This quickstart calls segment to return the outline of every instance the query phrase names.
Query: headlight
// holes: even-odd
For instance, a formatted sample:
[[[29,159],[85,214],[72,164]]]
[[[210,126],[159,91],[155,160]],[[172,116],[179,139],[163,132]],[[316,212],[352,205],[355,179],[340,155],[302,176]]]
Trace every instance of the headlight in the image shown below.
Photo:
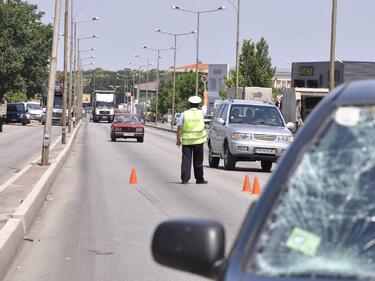
[[[277,140],[279,141],[277,142],[293,142],[294,138],[294,136],[278,136]]]
[[[115,125],[114,130],[115,131],[122,131],[122,128],[120,127],[116,127]]]
[[[143,128],[136,128],[136,132],[143,132]]]
[[[24,118],[25,116],[24,112],[23,114],[22,112],[20,115],[21,118]]]
[[[246,140],[251,140],[253,139],[253,135],[250,133],[246,133],[234,132],[231,137],[234,140],[241,140],[239,139]]]

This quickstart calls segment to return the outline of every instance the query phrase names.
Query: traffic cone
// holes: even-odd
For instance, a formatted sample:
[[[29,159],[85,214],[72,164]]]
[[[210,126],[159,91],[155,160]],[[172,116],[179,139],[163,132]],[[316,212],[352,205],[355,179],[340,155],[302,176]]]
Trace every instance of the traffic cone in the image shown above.
[[[253,188],[251,193],[254,195],[260,195],[261,193],[261,189],[258,177],[255,177],[254,182]]]
[[[246,175],[244,181],[242,192],[251,192],[250,186],[250,182],[249,177],[250,176]]]
[[[136,185],[137,183],[137,176],[136,169],[134,168],[132,168],[131,174],[129,182],[129,184]]]

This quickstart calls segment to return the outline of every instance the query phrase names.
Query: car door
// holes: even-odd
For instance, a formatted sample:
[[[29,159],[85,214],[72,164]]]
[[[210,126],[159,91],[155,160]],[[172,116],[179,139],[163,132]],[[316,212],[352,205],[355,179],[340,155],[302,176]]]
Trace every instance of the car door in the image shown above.
[[[223,146],[226,135],[227,121],[228,112],[230,104],[225,104],[220,114],[219,119],[220,117],[223,121],[224,119],[224,124],[218,123],[217,130],[216,129],[217,139],[217,144],[218,152],[223,153]]]
[[[224,107],[224,104],[222,104],[215,112],[213,116],[212,121],[210,128],[210,132],[209,134],[211,147],[214,152],[219,152],[220,150],[218,142],[217,131],[219,129],[220,125],[217,119],[218,119]]]

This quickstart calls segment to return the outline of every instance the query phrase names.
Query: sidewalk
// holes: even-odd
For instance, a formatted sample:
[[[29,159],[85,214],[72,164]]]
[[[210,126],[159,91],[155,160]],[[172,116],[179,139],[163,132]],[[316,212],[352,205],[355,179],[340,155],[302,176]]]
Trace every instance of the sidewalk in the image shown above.
[[[64,145],[59,142],[51,149],[49,158],[50,162],[50,166],[39,166],[40,159],[26,167],[23,172],[16,176],[4,186],[2,191],[0,191],[0,278],[2,278],[13,259],[18,247],[29,230],[34,220],[47,197],[50,189],[59,171],[68,155],[77,131],[79,130],[81,123],[79,123],[76,128],[72,130],[72,133],[67,133],[67,144]]]

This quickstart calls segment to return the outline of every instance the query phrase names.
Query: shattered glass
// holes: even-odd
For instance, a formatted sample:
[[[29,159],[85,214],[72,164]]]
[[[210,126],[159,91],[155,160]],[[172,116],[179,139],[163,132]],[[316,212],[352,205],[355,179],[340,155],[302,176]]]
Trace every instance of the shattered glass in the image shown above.
[[[290,179],[285,192],[281,196],[271,215],[265,225],[257,244],[257,252],[254,256],[249,267],[250,271],[259,275],[272,276],[336,277],[357,278],[363,280],[375,280],[375,107],[342,107],[333,114],[330,122],[325,130],[311,147],[305,153]]]

